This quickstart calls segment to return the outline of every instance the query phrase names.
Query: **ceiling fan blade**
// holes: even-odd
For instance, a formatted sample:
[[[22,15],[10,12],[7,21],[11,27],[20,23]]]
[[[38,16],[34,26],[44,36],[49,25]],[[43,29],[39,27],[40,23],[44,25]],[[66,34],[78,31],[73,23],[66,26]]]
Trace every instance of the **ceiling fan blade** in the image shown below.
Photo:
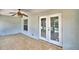
[[[9,12],[9,14],[15,14],[17,12]]]
[[[21,15],[28,17],[28,15],[24,14]]]
[[[15,16],[17,14],[13,14],[10,16]]]

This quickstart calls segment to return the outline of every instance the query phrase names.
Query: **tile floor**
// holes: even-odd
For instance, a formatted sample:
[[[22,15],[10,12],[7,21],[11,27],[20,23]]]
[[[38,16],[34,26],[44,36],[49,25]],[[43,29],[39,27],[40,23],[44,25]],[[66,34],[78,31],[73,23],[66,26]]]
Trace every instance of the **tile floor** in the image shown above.
[[[0,36],[0,50],[61,50],[63,49],[53,44],[51,44],[45,41],[41,40],[36,40],[27,36],[23,34],[19,33],[20,34],[8,35],[4,36]]]

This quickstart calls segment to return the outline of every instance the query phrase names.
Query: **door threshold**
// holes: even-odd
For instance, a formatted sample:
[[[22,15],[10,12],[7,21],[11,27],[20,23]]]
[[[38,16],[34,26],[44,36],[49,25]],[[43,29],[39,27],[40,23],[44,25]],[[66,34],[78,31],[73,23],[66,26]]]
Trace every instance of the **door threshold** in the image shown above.
[[[50,42],[45,40],[40,39],[38,40],[44,41],[52,45],[54,45],[62,49],[63,51],[63,47],[55,44],[51,43]]]

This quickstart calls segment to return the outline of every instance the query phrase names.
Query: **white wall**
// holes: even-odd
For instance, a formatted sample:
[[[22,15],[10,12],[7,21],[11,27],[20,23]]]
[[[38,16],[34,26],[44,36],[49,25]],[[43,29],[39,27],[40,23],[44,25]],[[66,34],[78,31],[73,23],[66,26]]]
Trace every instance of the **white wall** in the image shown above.
[[[62,32],[63,36],[63,48],[65,49],[69,49],[67,50],[72,49],[79,49],[79,45],[78,47],[79,43],[79,10],[53,10],[46,12],[42,13],[44,12],[37,14],[35,14],[31,15],[31,17],[29,21],[30,24],[29,27],[30,30],[29,31],[30,35],[34,34],[35,37],[39,38],[39,24],[38,19],[39,21],[38,16],[40,16],[49,15],[58,13],[62,13],[62,16],[63,20],[62,18],[63,24],[63,34]]]
[[[63,13],[63,45],[64,49],[79,49],[79,45],[78,47],[79,43],[79,10],[64,10]]]
[[[29,25],[30,29],[29,27],[30,31],[30,35],[37,39],[39,38],[39,23],[38,16],[34,15],[33,14],[29,22],[30,26]]]
[[[20,18],[8,16],[3,16],[5,15],[1,16],[0,14],[0,35],[4,35],[13,34],[21,32],[21,22]]]
[[[23,31],[22,29],[22,33],[26,34],[27,35],[36,39],[40,38],[39,37],[38,33],[39,35],[39,25],[38,16],[36,15],[29,14],[28,21],[28,31]],[[21,20],[22,22],[23,24],[23,19]],[[23,27],[23,26],[22,25],[22,27]]]

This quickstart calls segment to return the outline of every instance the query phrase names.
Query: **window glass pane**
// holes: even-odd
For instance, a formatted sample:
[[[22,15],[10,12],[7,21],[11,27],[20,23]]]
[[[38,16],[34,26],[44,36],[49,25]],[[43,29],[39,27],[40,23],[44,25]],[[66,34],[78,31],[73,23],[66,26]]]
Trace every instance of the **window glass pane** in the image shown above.
[[[25,19],[24,22],[24,30],[28,31],[28,19]]]

